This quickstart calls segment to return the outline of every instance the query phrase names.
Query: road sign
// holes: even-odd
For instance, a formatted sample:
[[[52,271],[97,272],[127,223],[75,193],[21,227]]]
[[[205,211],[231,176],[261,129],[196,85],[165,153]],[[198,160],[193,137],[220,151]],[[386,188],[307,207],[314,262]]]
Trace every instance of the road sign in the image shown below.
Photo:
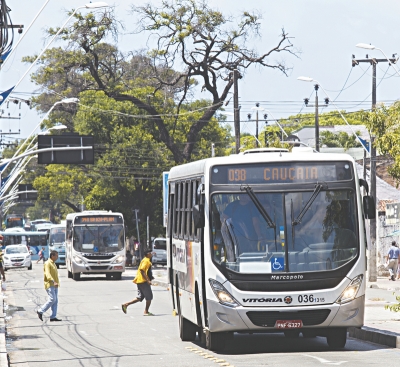
[[[60,148],[77,147],[92,147],[92,149],[73,150],[51,151],[38,153],[38,164],[94,164],[94,153],[93,149],[94,143],[94,136],[86,136],[74,134],[63,134],[61,135],[38,135],[38,149]]]

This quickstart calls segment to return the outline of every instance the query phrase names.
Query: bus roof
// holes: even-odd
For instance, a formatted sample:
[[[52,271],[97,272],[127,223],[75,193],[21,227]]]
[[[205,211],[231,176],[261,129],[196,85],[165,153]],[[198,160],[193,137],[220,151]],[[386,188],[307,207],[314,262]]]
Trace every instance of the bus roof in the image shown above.
[[[69,213],[66,218],[66,220],[71,220],[76,217],[78,216],[97,215],[119,215],[122,217],[123,217],[122,213],[109,211],[103,210],[88,210],[90,211],[85,211],[74,213]]]
[[[316,161],[350,161],[354,166],[354,160],[350,155],[342,153],[315,153],[298,151],[290,152],[262,151],[255,154],[234,154],[229,156],[209,158],[185,164],[171,168],[168,179],[171,180],[183,177],[194,177],[205,174],[209,168],[215,165],[238,164],[269,162],[293,162]]]

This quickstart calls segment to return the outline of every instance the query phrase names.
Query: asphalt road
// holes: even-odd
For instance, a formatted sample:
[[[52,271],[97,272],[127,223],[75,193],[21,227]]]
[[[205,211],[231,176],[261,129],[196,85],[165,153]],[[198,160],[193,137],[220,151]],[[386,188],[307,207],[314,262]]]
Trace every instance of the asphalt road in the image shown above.
[[[181,342],[178,333],[178,318],[173,316],[167,290],[161,287],[154,287],[154,299],[151,311],[157,315],[153,317],[143,317],[144,304],[137,304],[130,307],[126,316],[121,310],[121,303],[131,299],[135,296],[135,286],[131,281],[135,272],[128,270],[121,281],[106,280],[104,276],[94,277],[83,277],[81,281],[77,282],[67,278],[66,268],[60,269],[59,316],[63,321],[59,323],[49,323],[47,313],[44,323],[40,321],[35,312],[36,308],[47,300],[42,281],[42,265],[34,265],[33,271],[13,270],[7,272],[7,296],[5,300],[7,309],[7,346],[12,366],[52,367],[99,366],[115,367],[184,366],[247,366],[317,366],[322,365],[361,366],[399,366],[400,350],[387,348],[365,342],[349,339],[344,351],[330,351],[324,338],[305,339],[301,337],[297,339],[287,339],[283,335],[273,334],[236,335],[228,349],[222,353],[209,353],[199,343]],[[204,358],[204,354],[213,356],[214,360]]]

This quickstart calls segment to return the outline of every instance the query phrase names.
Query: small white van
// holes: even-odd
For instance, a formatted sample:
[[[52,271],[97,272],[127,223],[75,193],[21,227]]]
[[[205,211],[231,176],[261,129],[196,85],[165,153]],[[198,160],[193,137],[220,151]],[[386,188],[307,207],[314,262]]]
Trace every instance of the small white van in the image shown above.
[[[152,243],[152,247],[153,255],[152,260],[151,260],[153,264],[167,264],[167,259],[166,242],[166,238],[155,238]]]

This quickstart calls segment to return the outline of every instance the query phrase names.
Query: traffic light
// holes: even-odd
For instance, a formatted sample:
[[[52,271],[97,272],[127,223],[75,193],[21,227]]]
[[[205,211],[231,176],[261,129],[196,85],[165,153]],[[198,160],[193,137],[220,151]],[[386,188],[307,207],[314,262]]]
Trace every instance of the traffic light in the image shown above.
[[[94,136],[86,136],[75,134],[63,134],[61,135],[38,135],[38,149],[49,149],[49,151],[38,153],[38,164],[94,164],[94,153],[93,149],[94,143]],[[76,149],[78,147],[91,147],[91,149]],[[63,149],[51,151],[52,148],[63,148]],[[67,149],[72,147],[75,147],[75,149]]]

